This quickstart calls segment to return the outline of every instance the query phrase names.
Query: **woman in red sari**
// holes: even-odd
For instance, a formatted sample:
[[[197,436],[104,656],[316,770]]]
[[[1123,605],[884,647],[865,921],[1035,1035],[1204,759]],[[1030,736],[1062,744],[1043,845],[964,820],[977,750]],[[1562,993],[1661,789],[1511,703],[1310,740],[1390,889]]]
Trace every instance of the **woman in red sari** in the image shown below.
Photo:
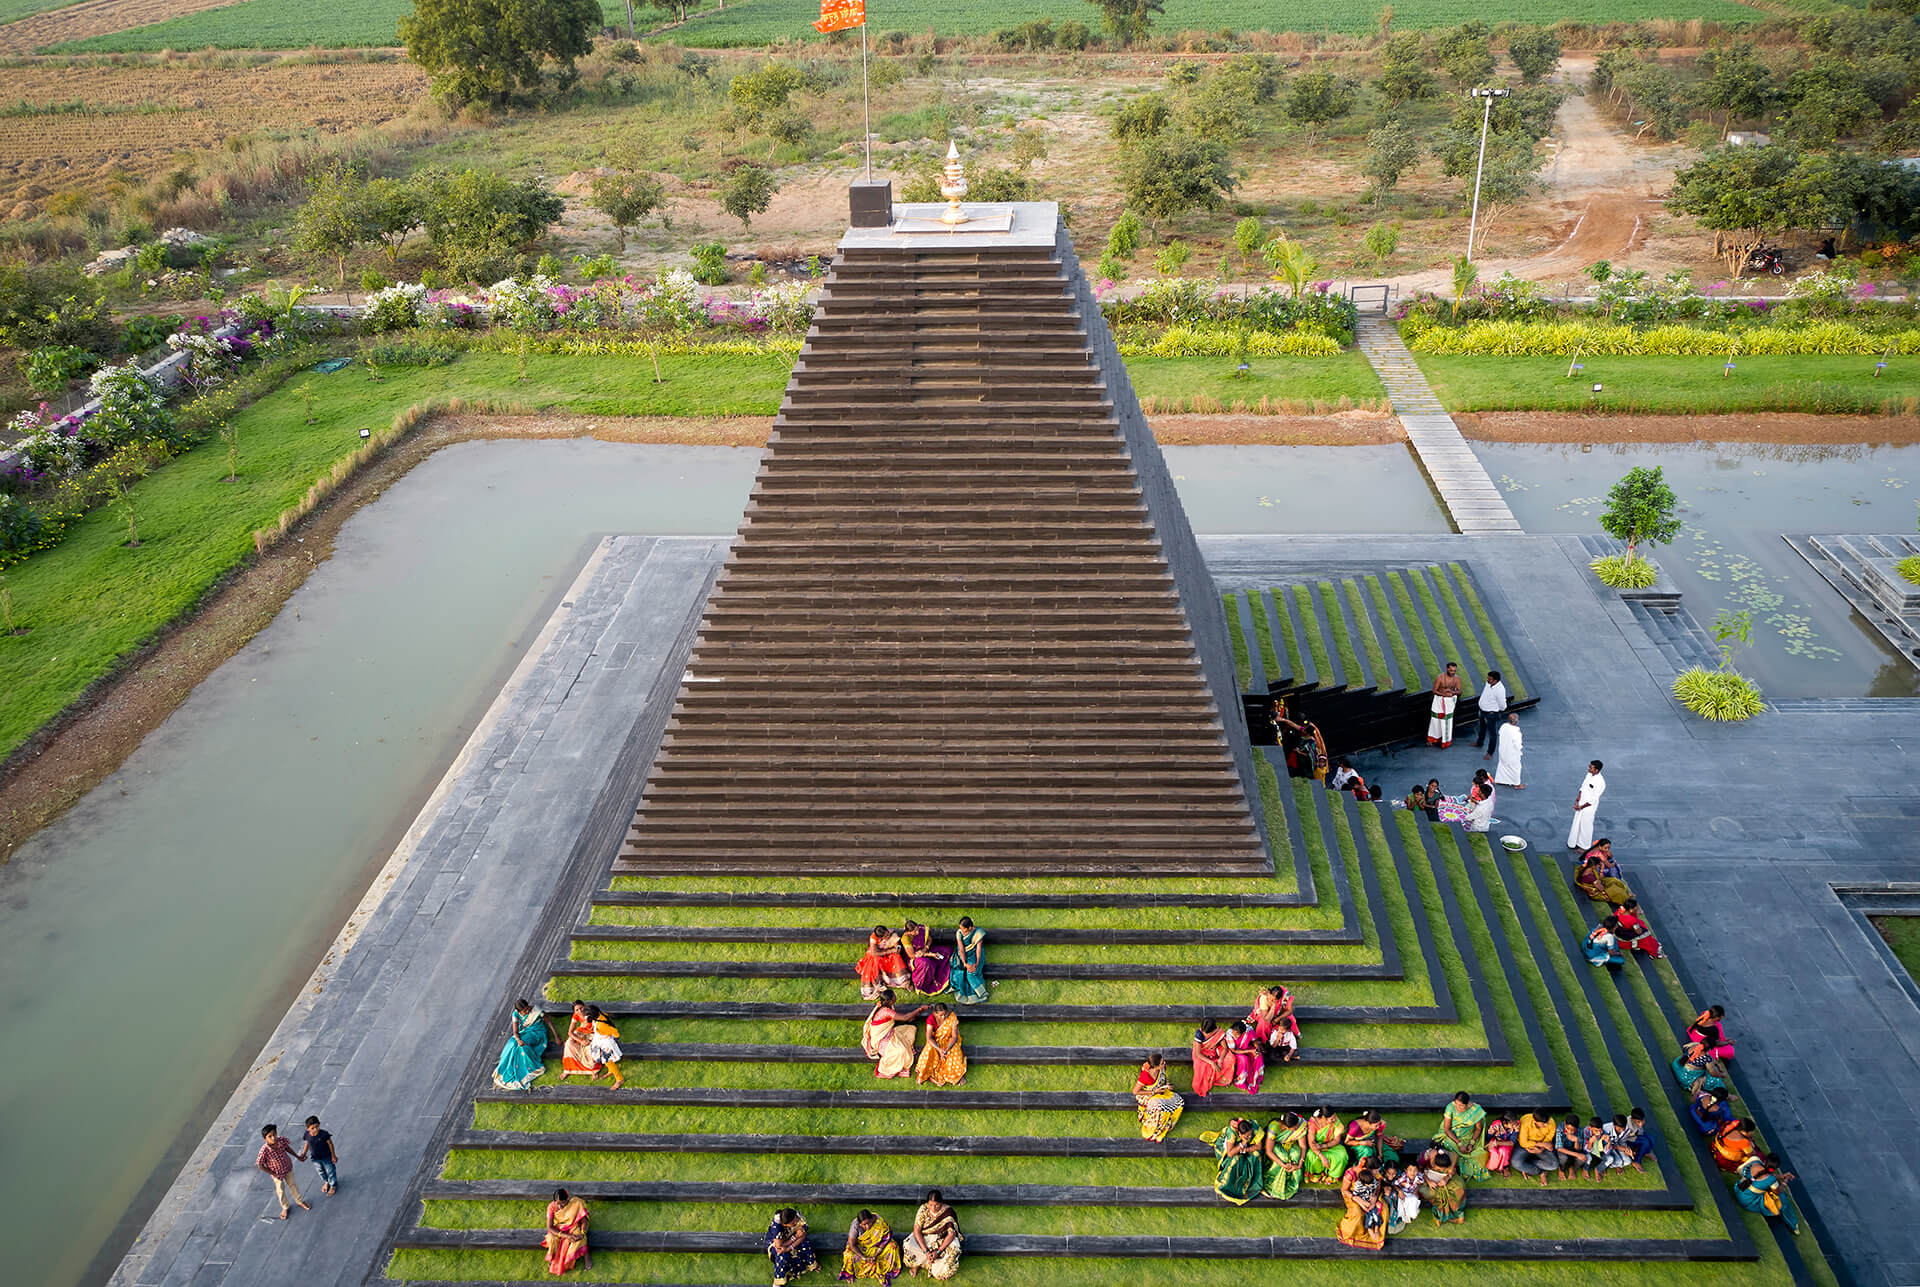
[[[1219,1029],[1213,1019],[1205,1019],[1192,1036],[1193,1089],[1196,1095],[1205,1097],[1215,1085],[1232,1084],[1238,1063],[1230,1044],[1230,1034],[1225,1030]]]
[[[1618,924],[1616,938],[1621,947],[1640,952],[1654,959],[1662,958],[1662,950],[1649,925],[1639,910],[1637,899],[1629,898],[1624,903],[1616,907],[1613,914]]]
[[[543,1245],[550,1275],[561,1275],[578,1264],[590,1270],[591,1262],[587,1247],[588,1211],[585,1202],[571,1196],[565,1188],[559,1188],[547,1210],[545,1238]]]
[[[882,988],[908,988],[912,982],[907,960],[901,949],[901,937],[883,925],[876,925],[870,937],[867,953],[856,962],[856,971],[862,983],[861,993],[864,999],[874,1000]]]

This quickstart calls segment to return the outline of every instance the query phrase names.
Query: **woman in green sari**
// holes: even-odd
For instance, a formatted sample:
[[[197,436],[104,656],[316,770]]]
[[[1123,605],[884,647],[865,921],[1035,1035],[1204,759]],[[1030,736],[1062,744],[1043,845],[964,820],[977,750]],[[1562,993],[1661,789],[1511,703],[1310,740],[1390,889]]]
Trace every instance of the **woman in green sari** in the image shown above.
[[[1251,1120],[1234,1117],[1223,1131],[1203,1133],[1200,1138],[1213,1146],[1217,1160],[1215,1192],[1234,1205],[1243,1205],[1262,1194],[1263,1170],[1262,1136]]]
[[[1337,1185],[1349,1167],[1349,1155],[1344,1143],[1345,1128],[1340,1118],[1329,1107],[1321,1107],[1307,1120],[1306,1151],[1303,1180],[1308,1184]]]
[[[1445,1149],[1457,1159],[1460,1172],[1467,1180],[1484,1181],[1491,1179],[1487,1166],[1487,1117],[1484,1108],[1473,1103],[1470,1093],[1463,1091],[1457,1094],[1445,1109],[1439,1131],[1433,1138],[1435,1144]]]
[[[1265,1196],[1278,1200],[1286,1200],[1295,1196],[1301,1185],[1306,1155],[1307,1126],[1297,1113],[1288,1112],[1281,1119],[1269,1122],[1263,1138],[1265,1169],[1262,1191]]]

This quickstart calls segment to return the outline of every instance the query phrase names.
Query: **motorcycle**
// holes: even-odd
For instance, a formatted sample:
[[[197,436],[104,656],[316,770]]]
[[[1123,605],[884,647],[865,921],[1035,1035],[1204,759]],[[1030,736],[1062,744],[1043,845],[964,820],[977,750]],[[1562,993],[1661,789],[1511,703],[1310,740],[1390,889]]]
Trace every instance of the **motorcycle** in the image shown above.
[[[1746,262],[1746,269],[1751,272],[1766,272],[1776,275],[1783,275],[1786,269],[1784,253],[1778,247],[1760,246],[1750,252]]]

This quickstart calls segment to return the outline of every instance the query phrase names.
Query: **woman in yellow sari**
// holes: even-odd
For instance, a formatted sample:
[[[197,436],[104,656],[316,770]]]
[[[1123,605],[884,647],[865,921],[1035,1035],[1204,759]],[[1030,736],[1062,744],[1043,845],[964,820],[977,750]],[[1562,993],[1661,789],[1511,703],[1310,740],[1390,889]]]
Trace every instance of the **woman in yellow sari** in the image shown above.
[[[948,1005],[941,1003],[933,1006],[927,1022],[927,1044],[920,1054],[916,1070],[916,1081],[937,1086],[964,1085],[967,1064],[959,1039],[957,1014]]]
[[[1133,1092],[1136,1103],[1142,1138],[1154,1141],[1163,1141],[1184,1112],[1184,1097],[1168,1083],[1164,1055],[1155,1053],[1148,1056],[1138,1074]]]
[[[586,1203],[570,1195],[566,1189],[559,1188],[547,1210],[546,1233],[543,1243],[548,1268],[551,1275],[561,1275],[578,1264],[590,1270],[591,1266],[587,1245],[589,1218]]]
[[[1345,1213],[1336,1231],[1336,1236],[1342,1243],[1359,1249],[1376,1250],[1383,1248],[1386,1238],[1387,1217],[1383,1187],[1380,1176],[1370,1162],[1363,1162],[1347,1170],[1340,1182],[1340,1194],[1345,1207]]]
[[[870,1210],[861,1210],[851,1226],[843,1256],[842,1280],[869,1279],[890,1282],[902,1269],[901,1253],[886,1222]]]
[[[930,1190],[923,1205],[917,1210],[912,1228],[901,1244],[902,1258],[911,1277],[924,1268],[932,1280],[945,1281],[957,1273],[963,1242],[952,1207],[944,1203],[940,1190]]]
[[[1291,1199],[1301,1186],[1306,1154],[1307,1125],[1296,1112],[1288,1112],[1281,1119],[1269,1122],[1263,1140],[1263,1150],[1266,1161],[1262,1192],[1265,1196],[1279,1200]]]
[[[1331,1185],[1338,1183],[1349,1167],[1349,1155],[1344,1143],[1345,1128],[1340,1118],[1328,1107],[1321,1107],[1307,1120],[1306,1155],[1304,1166],[1304,1180],[1308,1184]]]

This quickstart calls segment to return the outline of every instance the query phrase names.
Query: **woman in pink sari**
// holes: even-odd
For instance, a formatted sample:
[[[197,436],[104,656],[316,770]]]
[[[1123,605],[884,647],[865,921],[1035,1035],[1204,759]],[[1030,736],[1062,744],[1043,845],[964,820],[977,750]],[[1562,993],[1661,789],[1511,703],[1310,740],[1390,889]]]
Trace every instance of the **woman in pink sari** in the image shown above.
[[[1238,1063],[1230,1044],[1231,1034],[1221,1029],[1210,1019],[1205,1019],[1192,1036],[1193,1089],[1196,1095],[1206,1097],[1214,1086],[1232,1083]]]
[[[1282,984],[1261,989],[1248,1017],[1255,1039],[1267,1048],[1267,1054],[1278,1055],[1283,1062],[1297,1056],[1299,1025],[1294,1013],[1294,1001],[1289,991]]]
[[[895,1010],[895,995],[891,989],[883,989],[863,1026],[861,1045],[867,1056],[876,1062],[876,1078],[908,1077],[914,1070],[915,1029],[912,1022],[927,1011],[927,1006],[904,1012]]]
[[[555,1190],[555,1197],[547,1209],[546,1234],[543,1245],[550,1275],[561,1275],[578,1264],[590,1270],[591,1262],[587,1247],[588,1211],[585,1203],[563,1188]]]
[[[1236,1021],[1230,1026],[1231,1038],[1230,1043],[1235,1059],[1234,1085],[1250,1094],[1258,1093],[1264,1078],[1264,1048],[1244,1021]]]
[[[949,988],[952,949],[943,944],[934,944],[929,927],[909,919],[904,922],[901,935],[902,947],[908,956],[913,990],[925,995],[935,995]]]

